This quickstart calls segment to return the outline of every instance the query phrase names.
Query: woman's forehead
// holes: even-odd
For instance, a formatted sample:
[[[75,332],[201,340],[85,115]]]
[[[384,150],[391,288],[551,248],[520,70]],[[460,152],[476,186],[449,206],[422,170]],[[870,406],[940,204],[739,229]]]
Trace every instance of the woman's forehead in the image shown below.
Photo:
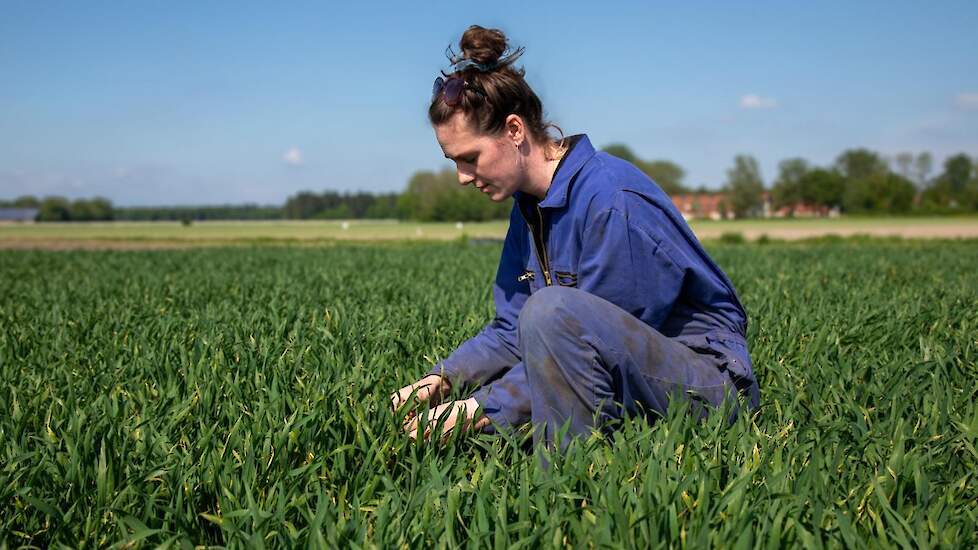
[[[458,112],[450,118],[444,123],[435,127],[440,137],[443,135],[447,138],[457,141],[468,139],[472,139],[476,137],[476,133],[469,121],[467,116],[462,112]]]
[[[446,156],[451,158],[481,149],[491,144],[493,140],[487,136],[476,133],[465,117],[460,113],[435,128],[437,140]]]

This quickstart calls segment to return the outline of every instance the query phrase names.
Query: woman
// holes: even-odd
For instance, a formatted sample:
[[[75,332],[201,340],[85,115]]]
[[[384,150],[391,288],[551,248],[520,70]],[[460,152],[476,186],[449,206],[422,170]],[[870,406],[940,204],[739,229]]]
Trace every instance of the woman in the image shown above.
[[[648,177],[628,162],[595,150],[585,134],[558,140],[550,139],[540,100],[512,64],[523,50],[507,53],[507,40],[501,31],[472,26],[463,35],[452,73],[436,80],[428,115],[445,156],[455,162],[460,185],[472,185],[497,203],[513,196],[514,204],[494,287],[496,317],[480,333],[462,344],[423,378],[391,395],[395,410],[413,397],[434,405],[455,386],[479,386],[470,399],[438,405],[429,418],[443,418],[446,431],[460,422],[475,429],[493,430],[533,422],[534,443],[565,446],[573,435],[611,427],[625,415],[642,414],[651,420],[664,413],[671,399],[684,399],[698,416],[742,391],[751,407],[758,406],[758,390],[746,344],[746,315],[727,276],[711,260],[665,193]],[[413,417],[405,427],[416,437],[418,419]],[[558,428],[569,421],[569,430],[557,441]],[[427,437],[435,421],[430,419],[423,432]]]

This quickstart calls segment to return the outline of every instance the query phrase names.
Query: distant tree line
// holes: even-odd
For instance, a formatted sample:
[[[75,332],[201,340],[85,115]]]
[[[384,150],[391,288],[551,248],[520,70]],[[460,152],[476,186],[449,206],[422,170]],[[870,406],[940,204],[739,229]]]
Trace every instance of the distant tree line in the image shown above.
[[[10,201],[0,201],[0,207],[9,208],[29,208],[39,210],[35,221],[108,221],[114,219],[115,211],[110,200],[100,197],[71,200],[58,196],[50,196],[39,199],[33,196],[22,196]]]
[[[811,167],[801,158],[788,159],[779,163],[779,175],[772,185],[771,196],[775,207],[789,207],[793,204],[806,203],[831,207],[848,214],[952,214],[978,211],[978,173],[975,161],[966,154],[958,154],[946,159],[941,172],[934,177],[930,177],[933,162],[930,153],[901,153],[892,161],[871,150],[861,148],[846,150],[838,156],[831,167]]]
[[[399,193],[374,194],[365,192],[349,193],[340,193],[333,191],[326,191],[318,194],[311,191],[303,191],[287,199],[280,216],[291,219],[358,219],[362,218],[379,219],[387,219],[401,217],[398,207]]]
[[[769,189],[765,186],[757,160],[749,155],[737,155],[722,187],[715,192],[700,188],[694,191],[683,185],[683,168],[668,161],[643,161],[623,144],[612,144],[603,150],[631,162],[651,177],[670,195],[682,193],[724,193],[727,206],[737,218],[762,215],[765,196],[769,197],[771,207],[787,211],[789,217],[799,205],[852,214],[946,214],[978,212],[978,161],[963,153],[945,159],[942,172],[931,178],[933,160],[929,153],[900,153],[890,160],[876,152],[863,148],[850,149],[842,152],[829,167],[812,166],[804,158],[788,158],[779,163],[778,174]]]
[[[300,192],[287,200],[283,209],[284,217],[292,219],[339,219],[360,218],[383,219],[408,219],[422,221],[477,221],[506,218],[510,208],[508,204],[495,203],[475,190],[474,186],[460,186],[455,170],[446,168],[440,171],[418,171],[411,176],[403,193],[372,194],[363,192],[341,194],[331,191],[316,193],[309,191]]]
[[[283,218],[283,209],[278,206],[264,206],[252,204],[242,205],[186,206],[140,207],[124,207],[115,209],[117,220],[134,221],[200,221],[209,220],[213,221],[224,220],[274,220]]]
[[[829,167],[813,166],[802,158],[788,158],[779,163],[777,177],[766,187],[757,160],[749,155],[737,155],[721,189],[712,191],[702,187],[693,190],[684,183],[685,170],[669,160],[643,160],[624,144],[617,143],[606,146],[604,151],[629,161],[653,179],[670,195],[689,193],[723,193],[724,208],[738,217],[760,216],[766,204],[791,216],[799,206],[852,214],[946,214],[978,212],[978,161],[963,153],[945,159],[942,172],[931,178],[933,160],[929,153],[901,153],[890,159],[865,148],[850,149],[841,153]],[[154,221],[314,219],[409,219],[421,221],[478,221],[507,218],[509,203],[494,203],[472,186],[460,186],[454,169],[446,168],[439,171],[418,171],[411,176],[404,192],[376,194],[364,192],[304,191],[289,197],[283,206],[240,205],[115,208],[106,198],[69,200],[58,196],[40,199],[30,196],[0,202],[0,207],[37,208],[37,221],[82,221],[113,220]]]
[[[917,208],[921,208],[923,195],[928,185],[927,177],[931,169],[930,156],[926,153],[912,157],[911,164],[916,166],[917,178],[910,174],[909,168],[902,174],[891,170],[889,163],[881,155],[866,149],[850,149],[838,156],[833,166],[822,168],[810,166],[803,158],[786,159],[779,164],[779,174],[772,186],[772,201],[776,208],[790,208],[798,204],[809,204],[835,208],[842,212],[857,214],[887,213],[892,214],[906,214]]]

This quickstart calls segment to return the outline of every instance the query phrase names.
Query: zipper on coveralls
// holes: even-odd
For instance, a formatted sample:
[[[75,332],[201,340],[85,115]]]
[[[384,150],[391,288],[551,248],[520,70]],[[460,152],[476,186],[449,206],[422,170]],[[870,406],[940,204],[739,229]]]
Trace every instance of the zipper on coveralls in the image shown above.
[[[533,243],[535,251],[543,272],[546,286],[552,286],[552,281],[549,266],[549,260],[547,256],[542,234],[543,216],[538,204],[535,205],[540,225],[541,225],[539,234],[535,225],[529,222],[523,212],[523,208],[519,208],[520,214],[523,218],[525,223],[529,226],[533,235]]]

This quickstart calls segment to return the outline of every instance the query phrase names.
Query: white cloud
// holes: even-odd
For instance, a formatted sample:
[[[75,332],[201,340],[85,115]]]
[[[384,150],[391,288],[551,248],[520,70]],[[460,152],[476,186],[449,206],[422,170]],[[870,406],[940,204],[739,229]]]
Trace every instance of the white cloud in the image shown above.
[[[753,94],[746,94],[740,98],[739,104],[742,109],[772,109],[778,106],[777,100],[773,98],[768,98]]]
[[[293,147],[288,150],[283,154],[282,158],[284,162],[290,165],[295,166],[299,166],[304,163],[303,152],[299,148]]]
[[[969,110],[978,109],[978,92],[962,92],[957,95],[955,99],[955,104],[960,108]]]

